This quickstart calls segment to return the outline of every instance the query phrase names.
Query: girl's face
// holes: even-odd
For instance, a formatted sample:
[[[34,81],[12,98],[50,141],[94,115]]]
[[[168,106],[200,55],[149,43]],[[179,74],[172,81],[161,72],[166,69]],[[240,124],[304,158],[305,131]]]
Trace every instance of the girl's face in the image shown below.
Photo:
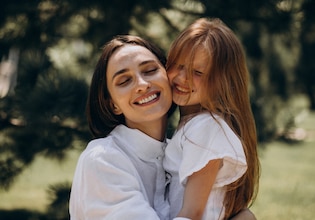
[[[172,96],[170,87],[165,68],[162,65],[154,54],[144,47],[136,45],[125,45],[113,53],[108,62],[107,73],[107,85],[112,101],[112,107],[115,114],[123,114],[125,117],[127,126],[133,128],[140,128],[146,123],[150,123],[164,118],[170,107],[172,102]]]
[[[188,66],[189,60],[183,56],[178,60],[176,62],[167,72],[172,89],[173,96],[173,100],[177,105],[182,106],[189,106],[196,105],[201,103],[202,95],[207,95],[202,93],[202,79],[203,79],[202,75],[207,74],[206,70],[209,60],[207,54],[203,48],[199,47],[196,51],[194,59],[192,63],[192,82],[189,83],[188,78],[189,80],[188,73]]]

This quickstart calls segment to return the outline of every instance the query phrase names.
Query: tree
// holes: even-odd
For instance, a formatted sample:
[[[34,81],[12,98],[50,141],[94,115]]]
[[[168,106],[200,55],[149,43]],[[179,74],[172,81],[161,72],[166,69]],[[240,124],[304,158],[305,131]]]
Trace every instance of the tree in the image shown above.
[[[306,54],[304,51],[311,51],[311,44],[305,44],[305,49],[301,51],[301,34],[306,36],[303,31],[306,29],[310,40],[314,41],[314,37],[310,34],[315,21],[311,15],[312,7],[315,1],[307,0],[292,1],[288,0],[273,1],[275,0],[255,1],[246,0],[210,1],[202,0],[198,1],[178,0],[172,2],[169,8],[161,10],[158,14],[149,16],[150,22],[147,24],[139,23],[136,30],[138,34],[143,35],[146,31],[150,30],[150,25],[157,23],[163,23],[163,27],[166,27],[162,35],[168,36],[172,40],[189,23],[199,17],[219,17],[233,30],[234,30],[242,42],[246,51],[247,59],[252,81],[251,90],[251,100],[257,128],[258,132],[258,139],[260,143],[264,143],[284,135],[290,129],[295,126],[295,118],[300,110],[293,106],[290,100],[298,93],[308,94],[311,100],[314,96],[313,75],[311,70],[306,70],[304,66],[312,68],[310,64],[312,56],[307,55],[307,59],[302,58],[309,65],[304,65],[298,62],[299,58]],[[163,38],[163,41],[158,41],[159,45],[163,45],[166,52],[170,42],[169,40],[167,44]],[[300,78],[295,70],[302,67],[300,75],[307,74],[308,77]],[[297,80],[301,82],[299,87],[295,86]],[[304,82],[305,78],[309,82]],[[304,9],[308,8],[309,12]]]
[[[297,80],[303,92],[307,94],[310,100],[311,104],[311,109],[315,111],[315,65],[313,55],[315,48],[315,13],[314,15],[315,7],[315,1],[311,0],[305,0],[302,6],[302,10],[304,13],[304,17],[301,26],[302,29],[300,37],[301,47],[301,54],[299,62],[299,66],[297,68],[297,76],[298,74]]]
[[[3,187],[8,188],[16,176],[31,163],[38,154],[42,154],[48,157],[63,160],[66,151],[77,146],[77,140],[86,143],[90,136],[84,114],[85,105],[88,89],[87,83],[91,75],[99,50],[103,43],[116,34],[127,34],[131,28],[130,19],[134,16],[140,16],[150,11],[156,11],[161,7],[168,6],[168,1],[160,1],[153,3],[146,1],[114,1],[109,4],[101,0],[83,1],[27,1],[5,1],[4,6],[0,8],[0,55],[7,63],[9,51],[19,51],[19,64],[17,68],[17,83],[13,93],[9,93],[0,100],[0,130],[1,134],[0,183]],[[7,87],[12,89],[12,84],[5,83]]]

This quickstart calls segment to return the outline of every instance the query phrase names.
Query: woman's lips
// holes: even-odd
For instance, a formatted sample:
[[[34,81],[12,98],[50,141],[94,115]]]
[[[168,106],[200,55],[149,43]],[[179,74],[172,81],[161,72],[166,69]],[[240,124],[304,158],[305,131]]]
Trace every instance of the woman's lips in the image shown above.
[[[140,105],[141,105],[149,103],[153,101],[157,100],[160,95],[160,93],[158,92],[153,92],[155,93],[151,93],[145,96],[145,97],[139,98],[133,103]]]

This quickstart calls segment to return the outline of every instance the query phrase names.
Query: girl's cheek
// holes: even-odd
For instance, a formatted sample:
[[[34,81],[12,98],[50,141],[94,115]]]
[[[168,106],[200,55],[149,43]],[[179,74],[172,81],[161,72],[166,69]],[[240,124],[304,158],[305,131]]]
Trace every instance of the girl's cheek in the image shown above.
[[[172,70],[169,70],[167,73],[169,80],[173,79],[176,75],[176,71]]]

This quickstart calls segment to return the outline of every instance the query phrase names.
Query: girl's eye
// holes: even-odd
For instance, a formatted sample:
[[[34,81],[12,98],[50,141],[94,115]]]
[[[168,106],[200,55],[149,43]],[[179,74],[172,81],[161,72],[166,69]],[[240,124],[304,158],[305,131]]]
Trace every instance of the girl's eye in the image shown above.
[[[204,74],[200,71],[196,70],[194,70],[194,74],[198,76],[200,76]]]
[[[177,65],[177,69],[180,70],[184,69],[184,65]]]

